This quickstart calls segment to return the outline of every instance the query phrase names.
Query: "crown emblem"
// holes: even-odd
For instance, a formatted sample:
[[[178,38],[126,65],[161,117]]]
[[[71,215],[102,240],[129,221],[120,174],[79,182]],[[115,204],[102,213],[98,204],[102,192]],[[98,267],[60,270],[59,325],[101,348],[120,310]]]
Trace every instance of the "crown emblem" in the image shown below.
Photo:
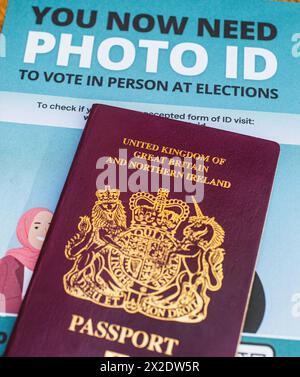
[[[141,192],[134,194],[130,199],[129,203],[132,214],[132,218],[131,225],[144,226],[151,226],[155,228],[159,228],[172,234],[175,234],[180,224],[186,220],[190,213],[189,206],[183,201],[175,199],[168,199],[169,191],[166,189],[160,188],[156,196],[149,193]]]
[[[109,202],[116,202],[119,200],[120,192],[118,189],[111,189],[110,186],[105,186],[105,188],[104,189],[100,189],[96,191],[96,195],[98,199],[98,201],[102,203]]]

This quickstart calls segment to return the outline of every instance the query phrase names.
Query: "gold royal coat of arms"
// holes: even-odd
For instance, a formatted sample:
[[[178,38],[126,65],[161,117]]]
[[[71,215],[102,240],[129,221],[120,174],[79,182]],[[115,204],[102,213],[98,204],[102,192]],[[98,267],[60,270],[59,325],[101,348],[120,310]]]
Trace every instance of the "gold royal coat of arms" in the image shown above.
[[[222,247],[225,233],[222,227],[212,218],[205,216],[194,198],[194,215],[190,216],[190,208],[188,204],[178,199],[169,199],[169,190],[159,189],[157,195],[144,192],[139,192],[132,195],[129,201],[131,213],[131,224],[127,226],[126,212],[121,200],[119,190],[107,188],[96,191],[97,199],[90,215],[80,217],[78,231],[65,245],[65,256],[73,262],[72,268],[64,275],[64,288],[67,293],[77,298],[87,300],[101,306],[122,309],[129,313],[138,313],[155,319],[188,323],[198,323],[206,318],[210,299],[208,291],[217,291],[222,287],[224,251]],[[178,236],[180,225],[188,224],[183,228],[181,240]]]

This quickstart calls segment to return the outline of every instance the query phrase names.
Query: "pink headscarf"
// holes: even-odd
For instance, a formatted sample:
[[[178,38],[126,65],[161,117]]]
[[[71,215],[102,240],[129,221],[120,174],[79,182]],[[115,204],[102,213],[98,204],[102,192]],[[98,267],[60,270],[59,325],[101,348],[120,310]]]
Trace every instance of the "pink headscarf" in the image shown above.
[[[17,259],[20,263],[29,269],[33,271],[35,267],[40,251],[31,245],[28,239],[29,231],[34,219],[38,213],[43,212],[48,212],[52,214],[52,212],[45,208],[33,208],[24,213],[20,219],[18,223],[16,232],[18,240],[24,246],[20,248],[11,249],[5,254],[8,256],[12,256]]]

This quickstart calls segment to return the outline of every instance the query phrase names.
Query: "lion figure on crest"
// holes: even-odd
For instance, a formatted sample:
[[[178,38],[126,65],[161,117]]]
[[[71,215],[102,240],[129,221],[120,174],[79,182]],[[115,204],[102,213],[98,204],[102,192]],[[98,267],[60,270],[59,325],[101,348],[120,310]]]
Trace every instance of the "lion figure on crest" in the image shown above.
[[[91,217],[87,216],[82,216],[78,225],[78,233],[69,240],[65,248],[65,254],[68,259],[75,260],[73,267],[65,276],[65,280],[70,287],[72,287],[83,278],[89,280],[91,284],[102,285],[106,285],[100,275],[106,265],[105,255],[110,247],[114,244],[116,236],[121,232],[126,229],[126,215],[124,207],[119,197],[119,191],[115,190],[99,190],[95,193],[98,199],[95,203],[92,209]]]

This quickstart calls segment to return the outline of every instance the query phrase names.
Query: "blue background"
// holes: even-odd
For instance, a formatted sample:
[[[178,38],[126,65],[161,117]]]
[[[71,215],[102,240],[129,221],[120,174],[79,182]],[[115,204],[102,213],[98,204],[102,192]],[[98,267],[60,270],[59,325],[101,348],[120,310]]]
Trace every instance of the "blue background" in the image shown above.
[[[294,33],[300,32],[300,5],[258,0],[229,0],[145,1],[133,2],[115,0],[103,1],[39,0],[25,2],[21,0],[10,0],[4,30],[7,44],[6,59],[0,58],[0,91],[32,93],[94,99],[171,104],[179,106],[194,106],[300,114],[299,74],[300,60],[291,56],[292,45],[291,38]],[[0,128],[0,188],[1,208],[0,257],[10,247],[16,247],[15,229],[18,219],[28,208],[42,206],[54,210],[79,138],[82,131],[71,129],[9,124],[1,123]],[[293,294],[300,291],[300,277],[299,270],[300,260],[299,245],[300,241],[299,222],[300,205],[298,196],[300,192],[300,147],[281,145],[281,154],[268,216],[261,245],[261,251],[257,268],[265,290],[267,301],[266,315],[257,335],[273,335],[285,337],[300,337],[300,319],[291,316],[292,305],[291,298]],[[61,84],[21,81],[18,74],[20,68],[72,73],[176,81],[184,81],[262,87],[279,88],[280,97],[276,100],[208,96],[187,94],[100,88],[90,88]],[[118,73],[105,70],[96,61],[96,49],[101,41],[112,36],[128,38],[137,46],[139,39],[157,39],[170,41],[170,48],[180,42],[193,42],[202,44],[207,50],[209,57],[209,67],[200,77],[184,77],[173,72],[169,64],[169,51],[162,51],[157,74],[145,74],[145,49],[137,51],[136,61],[130,69]],[[82,35],[95,35],[95,48],[91,70],[78,68],[79,57],[72,56],[68,68],[56,66],[57,47],[51,53],[37,57],[37,64],[24,64],[23,60],[28,30],[47,31],[59,38],[60,33],[74,33],[73,44],[81,44]],[[278,61],[278,72],[272,79],[261,82],[225,79],[225,45],[244,47],[260,47],[269,49],[276,54]],[[198,17],[234,19],[275,23],[279,36],[272,42],[247,41],[196,37],[196,21]],[[143,13],[171,15],[191,17],[183,36],[161,35],[157,28],[150,33],[136,33],[132,28],[129,32],[105,31],[106,13],[117,9],[120,14],[130,11],[132,15]],[[92,29],[82,30],[75,26],[57,27],[48,21],[41,26],[34,24],[35,19],[31,5],[92,9],[100,9],[97,25]],[[269,342],[280,349],[281,354],[291,354],[291,343],[293,348],[293,354],[300,354],[299,342],[287,341],[285,352],[283,343],[258,337],[255,341]],[[243,57],[241,52],[239,68]],[[193,63],[188,55],[186,59]],[[245,339],[251,343],[251,337]]]
[[[245,1],[241,0],[196,0],[178,1],[174,0],[162,1],[161,0],[130,2],[116,0],[104,1],[92,0],[88,2],[81,0],[75,2],[68,0],[50,0],[28,1],[25,6],[23,0],[14,0],[9,2],[7,18],[3,30],[7,40],[7,59],[0,59],[0,71],[7,73],[0,76],[0,90],[33,93],[43,93],[55,95],[97,99],[157,103],[211,107],[298,113],[300,109],[300,94],[298,88],[300,59],[293,58],[291,53],[292,45],[291,36],[300,31],[300,7],[296,4],[289,4],[258,0]],[[100,88],[51,83],[20,81],[19,69],[98,75],[175,81],[179,80],[184,81],[261,87],[278,88],[280,95],[278,100],[204,95],[188,95],[184,93],[171,93],[147,91],[137,91],[129,89]],[[158,74],[145,73],[146,49],[138,49],[138,39],[154,39],[170,41],[170,48],[179,43],[186,42],[199,43],[205,47],[209,56],[209,65],[204,73],[195,77],[188,77],[177,74],[171,69],[169,62],[169,51],[161,51]],[[245,47],[259,47],[269,49],[278,57],[278,70],[275,76],[266,81],[232,80],[225,79],[225,57],[226,45]],[[274,23],[278,30],[278,37],[272,41],[259,41],[205,37],[197,37],[197,17],[206,17],[212,22],[215,18]],[[126,12],[130,12],[132,16],[141,13],[172,15],[179,17],[188,16],[189,21],[183,35],[164,35],[159,32],[157,24],[154,30],[148,33],[139,33],[131,29],[127,32],[105,30],[108,11],[117,11],[121,15]],[[98,63],[96,55],[100,42],[112,36],[126,38],[132,41],[137,48],[136,60],[133,66],[122,72],[104,70]],[[89,10],[98,9],[98,22],[92,29],[82,29],[74,24],[64,27],[54,26],[48,14],[45,18],[43,25],[35,25],[35,15],[31,8],[32,5],[38,5],[42,8],[48,6],[55,8],[66,7]],[[73,33],[73,44],[82,44],[82,35],[95,35],[95,40],[92,69],[79,69],[79,56],[71,56],[68,68],[56,66],[59,37],[61,33]],[[56,36],[57,40],[55,49],[50,53],[38,56],[35,64],[24,64],[23,59],[29,30],[48,32]],[[243,53],[241,48],[239,71],[242,72]],[[118,58],[118,49],[112,51],[112,58]],[[193,64],[193,58],[188,53],[185,59],[190,60],[189,64]]]

